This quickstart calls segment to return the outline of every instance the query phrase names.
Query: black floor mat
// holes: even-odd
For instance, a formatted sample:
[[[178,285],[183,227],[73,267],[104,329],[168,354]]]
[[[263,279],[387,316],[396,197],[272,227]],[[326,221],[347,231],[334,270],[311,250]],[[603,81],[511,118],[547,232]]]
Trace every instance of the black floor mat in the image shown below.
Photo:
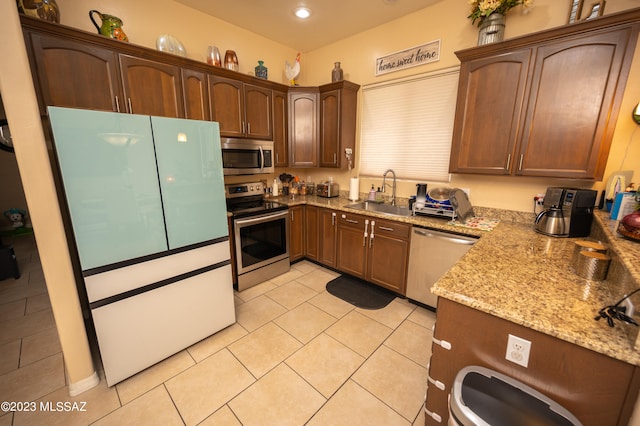
[[[329,293],[357,307],[371,310],[384,308],[396,297],[394,293],[378,287],[374,285],[353,277],[343,275],[327,283],[326,288]]]

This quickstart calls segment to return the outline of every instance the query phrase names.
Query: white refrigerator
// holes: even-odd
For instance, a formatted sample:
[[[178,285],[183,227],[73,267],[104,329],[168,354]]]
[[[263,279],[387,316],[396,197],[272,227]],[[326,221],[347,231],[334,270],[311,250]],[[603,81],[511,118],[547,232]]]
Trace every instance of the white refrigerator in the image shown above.
[[[234,323],[235,314],[226,208],[218,122],[210,122],[53,107],[49,107],[54,144],[86,292],[107,382],[111,386]]]

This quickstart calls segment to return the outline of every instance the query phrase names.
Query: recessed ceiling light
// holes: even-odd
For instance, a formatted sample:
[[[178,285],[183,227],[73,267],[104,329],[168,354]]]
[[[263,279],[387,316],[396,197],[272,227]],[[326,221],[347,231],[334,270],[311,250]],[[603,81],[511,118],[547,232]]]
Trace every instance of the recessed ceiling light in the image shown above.
[[[303,19],[309,18],[311,14],[311,10],[305,7],[300,7],[296,9],[295,9],[294,13],[298,18]]]

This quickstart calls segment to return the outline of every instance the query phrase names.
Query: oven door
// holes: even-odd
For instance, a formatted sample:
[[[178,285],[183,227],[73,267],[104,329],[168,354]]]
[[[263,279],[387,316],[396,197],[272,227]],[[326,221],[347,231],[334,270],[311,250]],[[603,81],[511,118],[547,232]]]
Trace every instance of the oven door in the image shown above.
[[[273,157],[274,145],[272,141],[241,140],[227,139],[221,140],[222,151],[223,173],[226,175],[240,175],[264,173],[274,173]]]
[[[237,271],[238,275],[254,270],[289,257],[288,235],[289,231],[289,217],[287,209],[275,212],[243,218],[234,219],[234,228]]]

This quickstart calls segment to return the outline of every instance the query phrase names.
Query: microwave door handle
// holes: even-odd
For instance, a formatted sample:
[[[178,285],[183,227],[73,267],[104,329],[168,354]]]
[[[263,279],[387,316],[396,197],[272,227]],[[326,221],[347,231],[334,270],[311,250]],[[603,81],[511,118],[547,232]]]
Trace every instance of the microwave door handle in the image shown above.
[[[264,167],[265,161],[264,152],[262,146],[259,146],[259,148],[261,160],[260,169],[262,173],[264,171]]]

